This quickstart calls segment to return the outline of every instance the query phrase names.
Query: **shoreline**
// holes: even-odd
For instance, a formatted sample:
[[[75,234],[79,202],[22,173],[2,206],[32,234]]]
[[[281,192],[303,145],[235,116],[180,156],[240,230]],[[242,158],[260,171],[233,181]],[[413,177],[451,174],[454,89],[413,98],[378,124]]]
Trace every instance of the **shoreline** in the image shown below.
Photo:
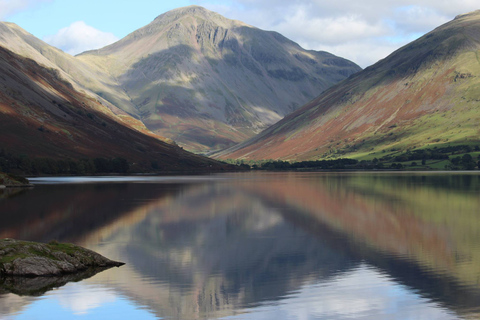
[[[34,186],[34,184],[22,184],[20,185],[0,185],[0,189],[19,188],[33,188]]]

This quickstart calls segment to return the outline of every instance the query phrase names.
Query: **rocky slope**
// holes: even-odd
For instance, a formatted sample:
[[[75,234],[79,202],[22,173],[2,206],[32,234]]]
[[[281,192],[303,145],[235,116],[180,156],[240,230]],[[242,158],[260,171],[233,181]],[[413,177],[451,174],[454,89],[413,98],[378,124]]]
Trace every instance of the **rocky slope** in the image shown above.
[[[84,53],[75,58],[99,74],[110,76],[109,87],[80,78],[76,80],[115,105],[142,120],[148,128],[162,136],[169,137],[190,150],[205,151],[227,147],[244,140],[279,120],[332,85],[361,69],[353,63],[325,52],[308,51],[279,34],[258,29],[238,21],[230,20],[196,5],[171,11],[158,17],[150,24],[132,33],[123,39],[105,48]]]
[[[158,162],[164,170],[184,170],[221,169],[226,167],[215,161],[191,154],[174,145],[165,143],[146,130],[133,129],[100,102],[85,94],[78,91],[68,82],[64,81],[56,69],[48,69],[31,60],[20,56],[0,47],[0,156],[7,152],[28,157],[44,157],[58,159],[75,159],[100,157],[107,158],[121,157],[149,171],[152,160]]]
[[[478,125],[480,121],[480,10],[460,16],[400,49],[381,61],[331,88],[314,100],[255,137],[218,155],[222,158],[306,160],[330,157],[349,156],[371,158],[415,148],[461,144],[480,145],[480,133]]]

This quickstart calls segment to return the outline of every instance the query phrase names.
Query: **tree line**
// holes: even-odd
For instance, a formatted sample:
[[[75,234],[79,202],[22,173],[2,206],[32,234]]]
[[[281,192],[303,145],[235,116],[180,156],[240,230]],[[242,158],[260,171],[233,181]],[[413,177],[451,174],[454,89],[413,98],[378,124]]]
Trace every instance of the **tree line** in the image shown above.
[[[259,160],[227,159],[225,162],[256,170],[326,170],[342,170],[346,169],[357,170],[402,170],[411,167],[428,167],[427,161],[438,160],[449,160],[448,164],[442,169],[451,170],[471,170],[480,169],[480,155],[475,157],[468,153],[475,152],[480,152],[480,146],[459,145],[454,146],[450,146],[411,150],[399,154],[386,156],[369,160],[360,160],[345,158],[326,160],[292,162],[279,160]],[[407,164],[404,162],[411,162]]]
[[[30,175],[37,175],[41,174],[54,175],[62,174],[73,175],[78,175],[102,173],[128,173],[130,169],[130,163],[125,159],[120,157],[110,158],[103,158],[99,157],[95,158],[73,159],[57,159],[42,157],[31,157],[27,155],[16,155],[9,153],[2,149],[0,152],[0,172],[12,173]]]

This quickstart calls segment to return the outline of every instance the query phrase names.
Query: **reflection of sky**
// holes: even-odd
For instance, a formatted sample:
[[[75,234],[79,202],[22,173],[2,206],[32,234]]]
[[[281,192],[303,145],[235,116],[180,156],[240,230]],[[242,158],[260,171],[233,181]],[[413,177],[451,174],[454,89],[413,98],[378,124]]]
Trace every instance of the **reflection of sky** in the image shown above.
[[[455,315],[432,302],[423,298],[404,287],[399,285],[377,270],[363,264],[358,268],[346,274],[341,275],[328,281],[322,281],[314,284],[306,285],[297,291],[290,294],[274,304],[267,302],[258,307],[241,310],[244,314],[222,318],[227,320],[252,319],[250,320],[285,319],[299,320],[322,319],[436,319],[458,319]]]
[[[366,265],[362,265],[356,269],[328,280],[305,285],[297,291],[288,294],[279,301],[266,301],[260,306],[238,310],[239,315],[226,317],[222,319],[236,320],[241,319],[264,320],[271,319],[277,320],[286,319],[299,320],[324,319],[457,319],[455,315],[436,304],[419,296],[393,281],[386,275],[373,268]],[[30,305],[28,309],[8,319],[103,319],[158,319],[155,315],[142,306],[102,286],[78,283],[71,284],[49,293]]]
[[[206,176],[153,176],[149,177],[141,176],[92,176],[70,177],[45,177],[29,178],[29,181],[34,184],[71,184],[94,183],[124,183],[126,182],[133,183],[137,182],[142,183],[189,183],[226,180],[226,179],[219,176],[204,175]]]
[[[45,319],[52,320],[57,319],[61,320],[68,319],[133,319],[137,320],[150,319],[158,319],[144,307],[138,305],[122,296],[118,295],[113,291],[103,287],[78,283],[71,283],[57,290],[48,293],[34,302],[24,311],[7,319],[18,320]]]

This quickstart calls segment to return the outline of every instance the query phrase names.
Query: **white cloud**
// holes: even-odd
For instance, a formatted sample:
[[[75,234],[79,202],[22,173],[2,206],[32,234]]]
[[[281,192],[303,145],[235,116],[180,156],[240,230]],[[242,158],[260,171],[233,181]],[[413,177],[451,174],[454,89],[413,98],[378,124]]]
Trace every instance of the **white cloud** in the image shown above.
[[[106,304],[115,302],[117,300],[117,296],[110,291],[101,287],[97,286],[86,285],[78,283],[72,283],[63,288],[62,287],[61,296],[59,293],[57,297],[60,305],[65,308],[71,310],[76,315],[86,315],[92,310]]]
[[[397,29],[401,30],[405,33],[413,33],[427,30],[428,31],[454,18],[437,11],[432,8],[419,6],[410,6],[408,7],[398,8],[393,15],[393,18],[396,24]]]
[[[263,29],[277,31],[308,49],[328,51],[337,55],[350,59],[364,67],[374,63],[408,42],[425,33],[452,19],[457,15],[480,9],[479,0],[458,0],[454,2],[450,0],[365,0],[361,1],[347,0],[326,1],[322,0],[297,0],[293,1],[273,0],[256,1],[250,0],[231,0],[218,5],[218,2],[211,0],[201,0],[197,3],[228,17],[239,20]]]
[[[342,43],[326,45],[319,43],[298,43],[303,47],[309,49],[318,50],[320,49],[350,60],[363,67],[368,66],[387,56],[408,42],[407,40],[400,42],[392,42],[380,39],[379,40],[368,39],[364,40],[350,41]]]
[[[42,3],[50,2],[52,0],[0,0],[0,19],[2,20],[11,15],[16,13],[30,8]]]
[[[383,23],[379,22],[372,24],[367,21],[357,14],[353,14],[335,17],[324,17],[318,18],[314,17],[310,17],[305,8],[298,8],[294,14],[289,16],[283,21],[276,26],[276,30],[281,33],[294,35],[300,41],[307,41],[310,39],[326,44],[335,44],[362,39],[387,35],[389,32],[389,26]]]
[[[61,49],[66,52],[73,55],[89,50],[101,48],[118,40],[116,36],[111,33],[103,32],[92,27],[82,21],[78,21],[65,28],[60,29],[57,34],[45,37],[43,40],[51,45]]]

